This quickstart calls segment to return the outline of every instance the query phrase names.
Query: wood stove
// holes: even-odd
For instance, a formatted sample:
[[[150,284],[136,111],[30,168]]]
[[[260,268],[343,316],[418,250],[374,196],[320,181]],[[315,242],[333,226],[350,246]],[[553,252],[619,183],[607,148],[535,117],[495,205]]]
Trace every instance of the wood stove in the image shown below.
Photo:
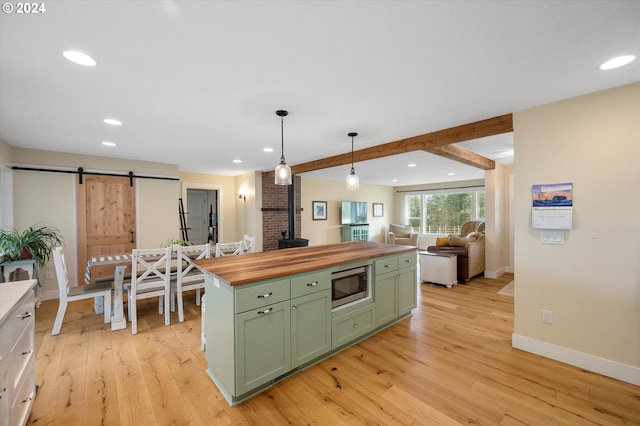
[[[295,188],[295,179],[293,179],[291,185],[288,185],[288,232],[289,238],[287,239],[283,232],[283,239],[278,240],[279,249],[283,249],[297,247],[303,247],[308,246],[309,239],[297,238],[295,237],[296,229],[296,211]]]

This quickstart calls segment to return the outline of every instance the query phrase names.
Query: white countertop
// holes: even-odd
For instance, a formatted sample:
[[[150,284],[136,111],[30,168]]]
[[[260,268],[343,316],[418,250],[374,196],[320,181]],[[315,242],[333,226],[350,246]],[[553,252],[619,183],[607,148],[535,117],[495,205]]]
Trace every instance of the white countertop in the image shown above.
[[[37,282],[35,279],[29,280],[0,283],[0,322],[3,322],[4,318],[17,302],[24,296],[27,291],[32,291]]]

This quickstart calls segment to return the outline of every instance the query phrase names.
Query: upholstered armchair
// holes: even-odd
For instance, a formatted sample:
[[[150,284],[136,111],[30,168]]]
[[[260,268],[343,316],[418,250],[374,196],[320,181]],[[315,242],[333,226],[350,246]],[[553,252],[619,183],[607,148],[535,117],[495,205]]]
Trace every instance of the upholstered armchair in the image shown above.
[[[428,246],[427,252],[453,254],[457,254],[457,274],[460,281],[467,282],[473,277],[484,272],[485,266],[485,234],[484,236],[485,225],[485,221],[469,221],[462,225],[460,235],[452,235],[445,237],[436,239],[436,246]]]
[[[410,245],[417,246],[418,233],[413,233],[411,225],[390,224],[389,228],[388,237],[389,244]]]

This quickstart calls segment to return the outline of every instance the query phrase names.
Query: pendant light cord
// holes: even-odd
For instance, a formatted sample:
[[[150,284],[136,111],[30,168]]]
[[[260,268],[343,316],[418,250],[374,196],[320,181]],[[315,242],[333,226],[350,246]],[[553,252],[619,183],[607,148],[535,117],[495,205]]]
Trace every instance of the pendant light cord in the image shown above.
[[[351,136],[352,140],[352,161],[351,174],[353,174],[355,173],[354,164],[354,136]]]
[[[283,130],[283,117],[281,117],[281,162],[284,162],[284,147]]]
[[[359,135],[358,134],[354,132],[350,132],[348,136],[351,136],[351,173],[352,175],[356,173],[356,169],[353,166],[354,161],[353,158],[353,138],[354,138]]]

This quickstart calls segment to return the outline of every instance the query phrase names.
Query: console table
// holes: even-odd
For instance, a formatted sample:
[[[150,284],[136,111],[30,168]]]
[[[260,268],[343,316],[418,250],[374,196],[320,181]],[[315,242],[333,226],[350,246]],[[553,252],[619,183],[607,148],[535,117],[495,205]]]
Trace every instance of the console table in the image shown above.
[[[39,279],[38,270],[35,259],[21,259],[23,260],[11,261],[5,261],[0,264],[0,282],[6,282],[17,281],[27,279],[35,279],[37,284],[35,288],[35,305],[39,308],[41,301],[41,284]],[[29,276],[27,277],[18,277],[18,279],[11,279],[11,273],[21,270]]]
[[[353,241],[368,241],[369,237],[368,235],[369,229],[369,224],[352,224],[350,225],[342,225],[342,242]]]

